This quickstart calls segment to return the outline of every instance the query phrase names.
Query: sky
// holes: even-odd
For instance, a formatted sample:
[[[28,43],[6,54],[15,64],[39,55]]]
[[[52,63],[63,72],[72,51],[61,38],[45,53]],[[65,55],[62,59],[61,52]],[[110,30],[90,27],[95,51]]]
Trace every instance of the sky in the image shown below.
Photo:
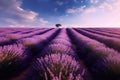
[[[23,27],[27,28],[32,27],[39,28],[44,27],[46,28],[55,27],[55,24],[62,24],[62,27],[120,27],[120,0],[0,0],[0,27]]]

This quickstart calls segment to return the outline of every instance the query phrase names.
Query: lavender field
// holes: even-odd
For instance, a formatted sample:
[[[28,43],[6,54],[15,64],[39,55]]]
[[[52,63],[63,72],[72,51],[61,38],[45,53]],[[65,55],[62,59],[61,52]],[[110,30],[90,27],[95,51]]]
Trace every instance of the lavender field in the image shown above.
[[[120,29],[118,28],[1,28],[0,31],[0,80],[120,80]]]

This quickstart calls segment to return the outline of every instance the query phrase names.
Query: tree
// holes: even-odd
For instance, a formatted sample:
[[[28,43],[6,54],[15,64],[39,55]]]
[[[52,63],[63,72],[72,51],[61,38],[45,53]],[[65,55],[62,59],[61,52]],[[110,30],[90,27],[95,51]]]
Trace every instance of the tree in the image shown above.
[[[58,27],[63,26],[61,24],[57,24],[54,26]]]

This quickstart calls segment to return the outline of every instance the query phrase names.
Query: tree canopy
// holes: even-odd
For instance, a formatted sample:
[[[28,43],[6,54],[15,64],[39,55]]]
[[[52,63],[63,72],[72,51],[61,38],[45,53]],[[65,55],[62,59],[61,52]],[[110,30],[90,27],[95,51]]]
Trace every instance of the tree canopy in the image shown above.
[[[57,24],[54,26],[58,27],[63,26],[61,24]]]

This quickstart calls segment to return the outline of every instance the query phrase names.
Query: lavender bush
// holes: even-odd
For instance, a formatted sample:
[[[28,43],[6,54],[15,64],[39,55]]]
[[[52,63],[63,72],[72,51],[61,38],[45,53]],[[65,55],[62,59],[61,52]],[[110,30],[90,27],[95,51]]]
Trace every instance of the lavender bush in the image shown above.
[[[76,55],[73,49],[72,48],[65,45],[59,44],[60,43],[56,44],[52,44],[45,47],[40,54],[40,55],[45,56],[47,54],[54,54],[61,53],[62,54],[63,53],[71,55]]]
[[[49,43],[51,44],[57,44],[57,43],[65,45],[71,47],[72,46],[71,42],[61,38],[56,38]]]
[[[100,47],[104,47],[105,45],[101,43],[89,38],[85,36],[80,34],[72,29],[68,29],[69,35],[71,35],[71,38],[75,44],[76,44],[78,53],[81,59],[82,57],[84,59],[88,54],[89,53],[96,48]]]
[[[108,56],[114,56],[120,54],[118,52],[112,49],[105,47],[99,47],[95,49],[86,56],[85,61],[88,66],[92,66],[95,62],[96,63],[97,60],[104,58]]]
[[[105,80],[119,80],[120,78],[120,55],[112,56],[110,54],[110,56],[97,60],[97,62],[91,67],[91,71],[93,74],[95,79],[98,80],[102,80],[100,79]]]
[[[120,36],[118,35],[108,33],[104,31],[102,31],[91,29],[83,29],[93,33],[99,34],[105,36],[111,37],[120,38]]]
[[[22,63],[24,60],[26,56],[24,53],[24,51],[23,46],[19,44],[20,45],[11,45],[0,47],[0,78],[6,78],[11,76],[16,75],[16,73],[20,72],[18,71],[25,67]]]
[[[53,54],[51,55],[47,55],[43,58],[37,58],[37,60],[34,64],[33,66],[36,71],[38,72],[39,76],[38,75],[39,79],[46,80],[83,80],[82,76],[84,75],[84,70],[80,65],[79,63],[75,61],[76,60],[71,57],[65,54]]]
[[[119,40],[120,29],[110,28],[109,29],[103,28],[100,29],[96,28],[85,28],[87,29],[81,28],[77,28],[71,29],[61,28],[57,29],[51,28],[39,28],[41,29],[35,28],[1,28],[0,31],[0,80],[120,80],[120,51],[120,38]]]
[[[80,29],[76,31],[78,31],[78,32],[82,33],[82,34],[94,39],[95,39],[105,44],[111,48],[113,48],[119,51],[120,51],[120,47],[119,49],[120,45],[120,39],[106,36],[101,35],[87,31]]]

